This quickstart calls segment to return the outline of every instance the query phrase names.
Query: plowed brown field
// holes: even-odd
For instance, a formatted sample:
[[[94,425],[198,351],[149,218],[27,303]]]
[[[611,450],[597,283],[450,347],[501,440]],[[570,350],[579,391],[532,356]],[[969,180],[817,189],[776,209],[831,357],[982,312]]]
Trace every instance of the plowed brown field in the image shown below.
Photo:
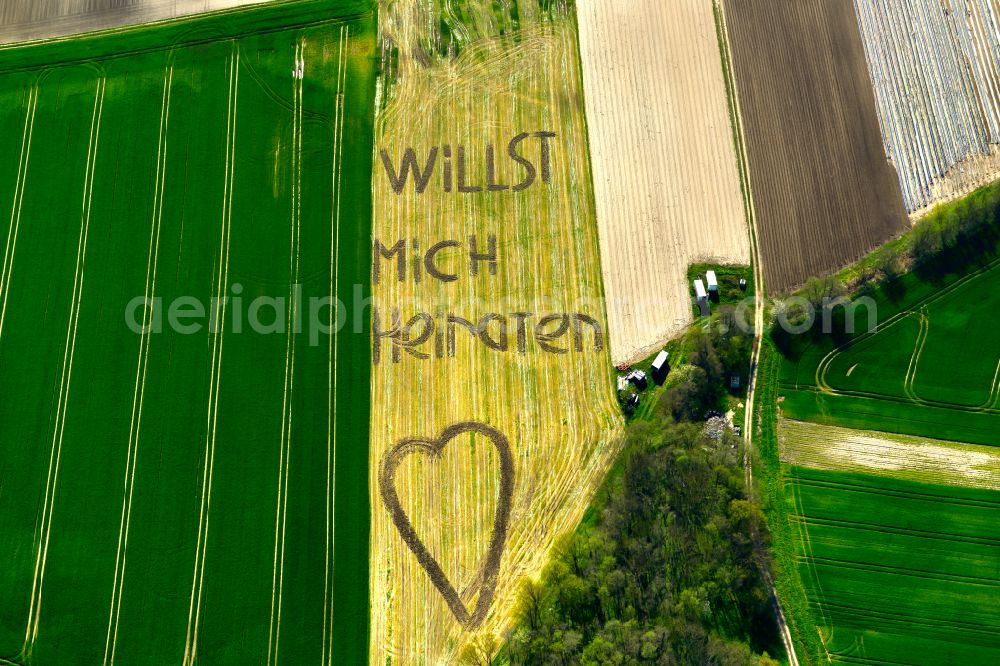
[[[885,157],[874,98],[857,21],[851,0],[725,0],[726,17],[734,59],[734,69],[749,156],[751,181],[767,286],[772,293],[787,292],[813,275],[835,270],[909,227],[897,175]]]

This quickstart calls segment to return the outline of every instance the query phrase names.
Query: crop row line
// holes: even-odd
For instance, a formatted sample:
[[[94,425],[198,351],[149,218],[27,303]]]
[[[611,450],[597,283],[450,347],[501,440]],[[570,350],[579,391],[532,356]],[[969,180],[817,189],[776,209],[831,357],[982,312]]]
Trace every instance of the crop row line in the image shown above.
[[[811,555],[799,557],[802,559],[807,557],[816,564],[832,568],[840,568],[903,576],[915,577],[923,579],[933,579],[952,582],[961,582],[992,587],[1000,587],[1000,578],[991,578],[979,576],[973,576],[921,569],[884,565],[874,563],[846,560]]]
[[[938,494],[899,490],[857,483],[842,482],[800,475],[794,471],[790,471],[788,475],[791,483],[795,483],[802,486],[819,488],[840,490],[844,492],[854,492],[881,495],[921,501],[932,501],[936,503],[991,509],[995,508],[1000,509],[1000,500],[993,501],[964,498]]]
[[[834,615],[857,618],[863,621],[875,619],[883,623],[891,623],[906,627],[917,625],[922,625],[930,629],[941,629],[950,632],[958,631],[973,634],[999,635],[996,626],[987,619],[985,623],[968,622],[963,620],[941,620],[934,617],[898,612],[890,612],[867,608],[858,607],[835,602],[823,601]],[[861,625],[866,628],[871,626],[871,621]],[[963,613],[963,617],[968,617],[968,613]]]
[[[789,514],[789,520],[798,523],[808,526],[831,527],[843,529],[850,529],[872,533],[880,533],[911,537],[920,539],[994,546],[1000,545],[1000,539],[995,539],[941,532],[937,532],[900,527],[862,521],[850,521],[837,519],[809,516],[798,513]]]

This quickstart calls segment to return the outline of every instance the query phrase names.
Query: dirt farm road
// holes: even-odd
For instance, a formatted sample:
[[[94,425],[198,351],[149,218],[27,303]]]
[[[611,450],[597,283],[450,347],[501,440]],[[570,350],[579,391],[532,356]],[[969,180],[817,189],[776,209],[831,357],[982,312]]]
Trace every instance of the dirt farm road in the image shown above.
[[[747,487],[752,489],[752,436],[754,420],[756,378],[764,327],[764,299],[762,287],[762,272],[760,268],[760,256],[756,236],[756,227],[753,215],[749,215],[750,226],[753,268],[756,287],[755,295],[754,338],[752,348],[750,377],[748,387],[743,434],[746,441],[744,463]],[[790,631],[769,570],[766,566],[764,570],[765,579],[771,592],[772,601],[782,640],[791,666],[799,666]]]
[[[759,362],[764,328],[764,278],[754,204],[751,178],[738,91],[732,85],[731,100],[733,119],[737,126],[737,158],[742,164],[741,173],[745,174],[744,193],[753,271],[755,284],[754,295],[754,333],[743,430],[745,445],[744,463],[747,488],[753,490],[752,465],[752,451],[757,371]],[[768,585],[782,641],[791,666],[799,666],[794,644],[769,568],[763,567],[765,579]],[[729,36],[725,8],[722,3],[717,3],[723,28],[723,35]],[[729,39],[724,37],[728,63],[734,61]]]

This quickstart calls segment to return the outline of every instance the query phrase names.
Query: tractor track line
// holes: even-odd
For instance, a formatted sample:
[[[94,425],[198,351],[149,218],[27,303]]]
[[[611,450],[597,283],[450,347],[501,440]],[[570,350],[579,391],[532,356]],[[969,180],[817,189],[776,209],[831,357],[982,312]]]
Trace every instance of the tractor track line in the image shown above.
[[[117,549],[114,580],[103,664],[107,666],[114,663],[124,579],[125,566],[134,484],[134,476],[137,456],[150,343],[148,313],[144,313],[144,318],[138,357],[125,473],[122,511]],[[154,192],[154,210],[152,215],[150,240],[144,296],[148,303],[155,293],[159,242],[161,229],[166,161],[166,145],[173,66],[165,71],[158,144],[157,168]]]
[[[217,418],[217,410],[221,379],[221,369],[225,324],[224,297],[228,280],[228,274],[235,163],[235,147],[239,68],[239,44],[234,40],[230,60],[230,70],[228,96],[227,138],[222,219],[221,224],[218,274],[215,279],[218,298],[213,314],[215,330],[212,337],[213,348],[207,417],[206,442],[199,521],[199,529],[185,643],[184,666],[190,666],[196,661],[202,590],[207,549]]]
[[[39,94],[39,83],[37,79],[29,91],[18,171],[12,206],[11,221],[5,246],[5,251],[3,267],[0,273],[0,297],[3,303],[0,309],[0,337],[3,330],[11,275],[13,271],[13,263],[20,218],[33,130],[35,113]]]
[[[295,354],[295,341],[298,317],[297,298],[299,262],[301,203],[302,102],[303,76],[296,75],[293,79],[294,111],[293,116],[292,179],[293,186],[290,249],[290,277],[287,327],[286,354],[278,478],[278,494],[276,506],[275,539],[268,649],[268,665],[277,662],[280,643],[280,631],[288,492],[293,414]],[[295,53],[296,73],[301,66],[304,75],[304,40],[300,37]]]
[[[334,520],[336,483],[335,473],[336,461],[336,411],[338,336],[336,332],[337,312],[333,304],[339,291],[339,264],[340,178],[342,162],[343,116],[345,105],[344,79],[346,74],[345,27],[340,29],[337,71],[337,82],[335,107],[332,175],[333,195],[330,264],[330,337],[328,343],[328,390],[326,543],[324,584],[323,654],[322,663],[332,666],[333,650],[333,610],[331,604],[332,591],[331,587],[335,564],[331,559],[335,536]]]
[[[94,177],[106,80],[103,76],[98,79],[90,132],[81,216],[81,227],[79,239],[73,290],[57,407],[56,418],[40,530],[44,532],[38,548],[32,586],[32,594],[25,640],[25,653],[29,652],[37,636],[44,579],[51,529],[51,525],[58,480],[60,458],[70,390],[72,369],[85,271],[85,265]]]

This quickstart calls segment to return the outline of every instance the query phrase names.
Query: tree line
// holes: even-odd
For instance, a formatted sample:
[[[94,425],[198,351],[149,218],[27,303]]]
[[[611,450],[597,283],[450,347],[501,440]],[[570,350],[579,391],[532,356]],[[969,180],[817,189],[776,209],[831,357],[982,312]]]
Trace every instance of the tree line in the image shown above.
[[[634,664],[768,666],[779,663],[767,656],[782,651],[762,566],[768,566],[769,538],[763,512],[746,490],[740,438],[730,430],[711,434],[700,421],[725,390],[726,373],[745,365],[748,340],[736,335],[696,332],[687,363],[673,371],[678,374],[658,401],[655,419],[629,425],[622,455],[577,531],[558,542],[539,580],[527,581],[520,593],[515,624],[502,643],[491,637],[480,638],[461,656],[464,664],[561,665],[630,665]]]

